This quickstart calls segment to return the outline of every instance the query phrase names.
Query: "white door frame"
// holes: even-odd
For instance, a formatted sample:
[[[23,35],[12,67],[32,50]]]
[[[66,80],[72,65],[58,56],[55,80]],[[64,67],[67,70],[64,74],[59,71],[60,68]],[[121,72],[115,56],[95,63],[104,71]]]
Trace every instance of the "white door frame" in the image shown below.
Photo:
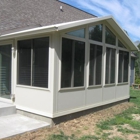
[[[11,97],[13,97],[14,93],[13,88],[14,90],[14,78],[13,80],[14,76],[14,50],[15,52],[14,45],[14,41],[13,40],[10,40],[6,41],[0,41],[0,46],[5,45],[11,45]],[[12,98],[10,99],[8,99],[0,97],[0,101],[2,102],[13,103]]]

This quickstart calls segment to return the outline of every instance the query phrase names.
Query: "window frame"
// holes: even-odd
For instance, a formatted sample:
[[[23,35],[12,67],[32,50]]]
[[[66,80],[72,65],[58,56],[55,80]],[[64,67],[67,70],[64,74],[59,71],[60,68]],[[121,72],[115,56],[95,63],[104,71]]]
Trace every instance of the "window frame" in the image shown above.
[[[102,80],[103,72],[102,74],[103,64],[103,45],[100,41],[100,46],[97,42],[97,44],[93,43],[95,41],[89,41],[89,54],[88,52],[89,56],[89,62],[88,75],[88,86],[89,88],[96,87],[101,87],[103,82]],[[97,45],[102,47],[102,52],[101,57],[102,61],[101,68],[101,84],[96,85],[95,82],[96,82],[96,78],[94,76],[93,80],[93,83],[95,84],[90,85],[89,82],[89,75],[90,71],[89,73],[90,69],[90,49],[91,45]],[[93,68],[95,70],[96,68],[96,66]],[[97,46],[96,48],[96,53],[97,51]],[[93,75],[95,75],[95,71],[94,72]],[[96,57],[95,62],[97,59]],[[96,65],[96,62],[95,63],[94,65]],[[102,44],[102,45],[101,46],[101,44]]]
[[[110,46],[117,46],[117,39],[118,41],[117,35],[113,32],[115,31],[111,31],[113,30],[109,28],[108,25],[106,25],[103,27],[105,28],[104,31],[105,29],[104,34],[105,39],[104,37],[105,41],[104,39],[105,44],[109,45]],[[106,40],[106,30],[110,30],[108,31],[112,33],[110,34],[113,34],[115,37],[115,44],[107,43]]]
[[[118,85],[128,84],[130,80],[130,75],[129,77],[130,73],[130,62],[131,64],[130,57],[130,51],[126,50],[128,49],[123,48],[119,48],[118,51],[118,75],[117,80],[118,78],[117,82]],[[119,51],[126,52],[128,53],[128,78],[127,82],[124,82],[124,53],[123,56],[122,69],[122,75],[121,82],[118,81],[119,79]]]
[[[85,47],[85,53],[84,62],[87,62],[86,61],[86,44],[85,39],[81,38],[81,40],[79,39],[73,39],[76,37],[70,36],[72,37],[67,37],[67,35],[63,35],[62,37],[61,35],[61,40],[60,43],[61,43],[60,47],[61,45],[60,50],[60,63],[59,67],[60,65],[59,69],[60,71],[59,76],[60,74],[59,81],[59,91],[62,90],[60,91],[70,90],[81,89],[85,89],[85,72],[86,66],[85,68],[85,63],[84,64],[84,79],[83,84],[84,82],[83,86],[80,86],[74,87],[74,73],[73,75],[74,71],[74,66],[75,63],[72,63],[72,69],[73,71],[70,72],[72,72],[71,79],[72,79],[71,82],[71,87],[61,87],[62,73],[62,44],[63,38],[70,39],[74,41],[80,41],[84,43],[85,44],[84,49]],[[72,49],[72,55],[74,55],[74,51],[76,50]],[[72,48],[75,48],[75,43],[73,47],[72,45]],[[72,58],[72,62],[74,62],[74,58]]]
[[[61,83],[62,73],[61,75],[62,67],[62,38],[71,39],[71,40],[80,41],[85,43],[85,64],[86,62],[87,53],[86,55],[87,49],[86,50],[87,45],[87,40],[86,42],[87,36],[87,26],[78,26],[80,27],[71,28],[73,29],[68,29],[64,31],[63,30],[60,34],[59,40],[60,38],[60,44],[59,42],[60,47],[60,51],[59,56],[60,56],[59,65],[59,75],[58,80],[59,78],[58,86],[59,84],[58,89],[58,91],[62,91],[60,92],[67,91],[84,90],[86,85],[86,67],[84,63],[84,86],[75,87],[71,87],[61,88]],[[65,33],[70,32],[75,30],[79,30],[81,29],[85,29],[85,38],[79,38],[81,37],[72,36]]]
[[[51,49],[50,49],[52,45],[51,39],[52,41],[52,37],[49,33],[48,35],[36,35],[29,37],[30,36],[24,37],[20,37],[16,39],[15,38],[16,46],[16,50],[15,54],[17,59],[16,60],[16,67],[17,65],[16,72],[16,87],[21,87],[33,89],[38,89],[43,90],[50,91],[50,86],[51,78],[50,80],[51,74],[51,58],[52,54],[51,53]],[[48,53],[48,87],[40,87],[29,85],[18,84],[19,75],[18,71],[19,73],[19,67],[18,52],[18,41],[30,40],[31,38],[31,40],[41,38],[46,38],[44,37],[48,38],[49,42]],[[33,50],[31,48],[31,50],[33,54]],[[33,57],[30,58],[33,59]]]
[[[114,82],[115,83],[110,83],[111,79],[111,75],[110,77],[111,73],[110,69],[111,71],[111,65],[110,67],[111,61],[112,50],[111,51],[111,52],[109,56],[109,76],[108,74],[109,83],[106,83],[106,56],[108,55],[105,55],[105,79],[104,83],[105,81],[105,86],[111,85],[115,85],[116,83],[116,71],[117,71],[115,68],[115,74],[114,79],[115,77]],[[110,47],[106,46],[106,50],[104,51],[106,52],[108,51],[106,51],[108,47],[110,49],[114,49],[115,51],[115,66],[116,68],[117,55],[116,56],[117,49],[116,49],[114,45],[114,47]]]
[[[112,29],[108,23],[102,22],[97,22],[93,23],[90,23],[86,25],[83,25],[81,26],[68,29],[65,30],[60,32],[60,38],[59,36],[60,42],[60,49],[59,72],[59,87],[58,91],[65,91],[83,89],[88,89],[106,87],[111,86],[115,86],[119,84],[125,84],[123,83],[118,83],[118,65],[119,59],[118,61],[119,54],[118,56],[118,51],[121,50],[129,52],[129,49],[116,32]],[[80,87],[66,88],[61,88],[61,72],[62,48],[62,37],[75,40],[85,42],[85,62],[85,69],[84,76],[85,80],[84,87]],[[89,56],[90,50],[90,44],[93,44],[102,46],[102,62],[101,81],[101,85],[89,85],[89,66],[90,54]],[[115,49],[115,80],[113,84],[112,83],[108,84],[105,83],[105,79],[106,65],[106,50],[107,46],[109,48]],[[93,26],[99,25],[102,24],[102,42],[97,41],[89,39],[89,28]],[[113,45],[106,43],[106,27],[114,34],[115,38],[115,45]],[[81,29],[85,29],[85,38],[82,38],[68,35],[65,33],[70,32],[76,30],[80,30]],[[118,45],[118,40],[119,40],[127,47],[125,48],[120,48]],[[130,64],[130,59],[129,62]]]

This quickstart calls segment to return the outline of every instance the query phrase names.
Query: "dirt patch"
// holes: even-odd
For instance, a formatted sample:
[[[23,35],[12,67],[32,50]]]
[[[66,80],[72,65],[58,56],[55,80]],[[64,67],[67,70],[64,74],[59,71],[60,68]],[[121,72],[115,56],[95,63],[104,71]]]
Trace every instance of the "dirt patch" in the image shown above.
[[[137,121],[140,121],[140,114],[132,114],[133,119]]]
[[[98,123],[101,121],[111,118],[115,115],[120,113],[124,111],[130,107],[134,106],[134,104],[132,103],[125,102],[106,109],[99,111],[83,116],[76,119],[70,120],[57,125],[51,128],[46,128],[38,130],[33,132],[29,132],[21,135],[17,135],[17,136],[5,139],[2,140],[41,140],[45,139],[48,135],[53,134],[59,133],[61,131],[65,132],[64,133],[64,134],[69,135],[76,134],[74,135],[81,137],[79,136],[88,135],[95,135],[97,130],[96,125]],[[118,135],[115,129],[114,127],[114,134],[115,132],[117,136]]]
[[[111,130],[105,130],[101,133],[109,133],[109,135],[110,133],[109,138],[117,137],[116,136],[123,139],[131,140],[135,138],[135,137],[140,138],[140,135],[138,134],[134,134],[130,133],[132,134],[126,133],[125,134],[122,132],[117,130],[120,128],[123,129],[131,130],[137,132],[138,132],[138,131],[134,129],[128,124],[123,124],[125,125],[113,126],[112,125]]]

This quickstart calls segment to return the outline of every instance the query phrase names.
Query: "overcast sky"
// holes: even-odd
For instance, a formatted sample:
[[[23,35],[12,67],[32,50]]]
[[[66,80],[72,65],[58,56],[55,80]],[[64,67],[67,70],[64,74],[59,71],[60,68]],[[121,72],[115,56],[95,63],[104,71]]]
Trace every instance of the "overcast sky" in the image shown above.
[[[60,0],[60,1],[67,3],[83,10],[93,14],[100,17],[105,16],[111,15],[115,18],[118,23],[122,28],[123,29],[127,31],[129,35],[133,42],[140,40],[140,0]]]

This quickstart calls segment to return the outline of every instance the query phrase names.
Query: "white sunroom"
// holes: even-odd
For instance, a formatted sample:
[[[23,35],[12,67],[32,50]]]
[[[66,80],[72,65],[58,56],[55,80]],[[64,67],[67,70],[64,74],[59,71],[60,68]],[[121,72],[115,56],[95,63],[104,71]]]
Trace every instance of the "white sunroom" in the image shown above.
[[[13,102],[16,106],[17,110],[39,115],[48,118],[54,118],[80,111],[120,101],[129,99],[130,65],[130,51],[137,51],[137,47],[133,43],[125,31],[121,29],[111,15],[107,17],[95,18],[71,22],[25,30],[9,34],[0,35],[0,101]]]

